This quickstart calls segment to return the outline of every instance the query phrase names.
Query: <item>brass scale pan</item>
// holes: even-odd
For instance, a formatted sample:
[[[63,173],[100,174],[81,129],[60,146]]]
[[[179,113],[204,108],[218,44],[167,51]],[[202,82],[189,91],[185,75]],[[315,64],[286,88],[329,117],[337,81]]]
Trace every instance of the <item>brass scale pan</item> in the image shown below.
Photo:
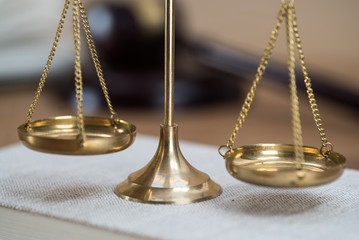
[[[64,24],[65,18],[70,4],[70,0],[66,0],[62,13],[60,22],[58,26],[53,45],[36,93],[33,102],[30,107],[26,123],[18,127],[18,134],[21,141],[29,148],[38,151],[50,153],[80,155],[101,154],[114,152],[122,150],[126,148],[132,144],[136,135],[136,127],[128,122],[118,119],[110,101],[103,75],[101,67],[95,47],[86,14],[83,6],[81,0],[73,0],[73,6],[72,10],[73,16],[73,28],[75,43],[75,80],[78,116],[61,116],[35,121],[31,121],[31,117],[34,112],[35,108],[49,71]],[[80,59],[80,17],[82,21],[90,51],[109,110],[111,114],[111,118],[90,117],[84,117],[82,112],[83,92]]]
[[[219,149],[219,153],[225,159],[228,172],[235,178],[250,183],[273,187],[308,187],[328,183],[338,178],[343,173],[343,169],[346,161],[344,156],[334,151],[331,143],[327,141],[317,107],[313,92],[304,61],[304,57],[297,27],[295,12],[293,1],[287,2],[283,1],[278,16],[276,25],[261,61],[257,74],[249,94],[248,94],[237,121],[236,127],[226,145],[222,145]],[[277,38],[282,19],[286,18],[288,53],[288,66],[290,81],[292,113],[293,134],[294,144],[262,144],[248,145],[237,148],[233,148],[234,141],[240,128],[244,122],[249,110],[254,97],[257,86],[266,68]],[[295,79],[294,62],[294,45],[296,44],[301,62],[302,71],[304,76],[308,95],[313,113],[315,122],[321,137],[322,147],[318,148],[303,146],[302,139],[299,115],[299,107]],[[224,154],[220,151],[224,148],[229,149]]]
[[[56,153],[76,155],[80,155],[101,154],[110,153],[122,150],[126,148],[132,144],[136,135],[136,126],[122,120],[115,124],[109,118],[89,117],[84,117],[84,124],[86,140],[82,141],[79,141],[78,136],[79,132],[77,126],[77,116],[60,116],[32,122],[28,128],[25,123],[18,127],[18,132],[20,140],[29,148],[37,151],[51,153]]]
[[[298,163],[295,158],[294,149],[294,145],[286,144],[256,144],[244,146],[227,151],[224,156],[226,163],[226,167],[229,173],[234,177],[243,181],[255,184],[276,187],[308,187],[328,183],[336,179],[342,174],[346,158],[342,155],[333,151],[323,150],[326,157],[322,155],[320,149],[306,146],[303,147],[304,158],[305,162],[299,163],[301,167],[298,169]]]

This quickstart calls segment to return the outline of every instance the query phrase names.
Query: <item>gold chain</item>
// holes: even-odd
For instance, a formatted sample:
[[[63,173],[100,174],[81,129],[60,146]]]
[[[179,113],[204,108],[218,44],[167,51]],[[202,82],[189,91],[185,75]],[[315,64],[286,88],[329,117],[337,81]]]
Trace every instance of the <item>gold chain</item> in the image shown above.
[[[291,107],[292,117],[292,124],[293,138],[295,158],[297,162],[297,168],[301,169],[302,165],[300,163],[304,162],[303,144],[301,124],[299,108],[299,102],[297,92],[295,70],[295,57],[294,48],[295,44],[294,40],[293,19],[294,17],[292,9],[292,4],[289,4],[287,9],[286,26],[287,39],[288,53],[288,65],[290,84]]]
[[[286,2],[282,0],[282,4],[278,15],[274,30],[272,31],[271,36],[260,62],[255,78],[249,92],[246,97],[238,118],[234,129],[229,139],[225,145],[220,146],[219,151],[222,156],[221,150],[223,147],[232,150],[235,141],[240,128],[241,128],[247,116],[254,98],[256,89],[266,69],[276,41],[278,36],[279,29],[284,17],[286,17],[288,49],[289,53],[288,58],[288,65],[290,80],[292,115],[293,137],[295,148],[295,156],[298,162],[303,161],[304,158],[302,150],[302,135],[299,111],[299,104],[295,80],[295,70],[294,47],[295,43],[299,54],[299,58],[303,74],[308,96],[314,119],[317,128],[320,136],[322,145],[320,150],[323,156],[327,156],[327,151],[323,151],[323,148],[329,147],[329,151],[333,150],[333,145],[327,140],[320,115],[311,84],[311,81],[308,75],[307,69],[305,65],[303,52],[297,26],[295,8],[294,10],[293,0]]]
[[[86,36],[90,51],[93,61],[103,92],[106,101],[110,112],[112,121],[117,122],[119,121],[117,113],[115,112],[111,103],[110,99],[104,78],[104,77],[95,46],[92,35],[90,29],[87,17],[83,6],[81,0],[78,0],[79,4],[82,21],[86,35]]]
[[[304,78],[304,81],[307,89],[307,93],[314,118],[315,123],[321,139],[321,145],[322,143],[321,151],[323,155],[322,149],[328,146],[332,151],[333,149],[333,145],[327,140],[325,132],[323,126],[322,120],[319,113],[318,106],[316,102],[314,93],[311,84],[311,79],[309,78],[306,66],[304,59],[303,48],[302,50],[301,42],[298,30],[296,18],[296,14],[294,6],[292,4],[293,20],[293,29],[296,42],[297,48],[299,54],[299,58]]]
[[[53,44],[46,64],[42,75],[36,92],[27,115],[26,126],[30,128],[30,125],[31,119],[36,107],[38,101],[44,86],[55,54],[57,45],[64,25],[64,23],[68,9],[70,2],[70,0],[66,0],[64,6],[61,16],[61,18],[55,35],[55,39]]]
[[[111,119],[114,126],[120,121],[111,103],[110,99],[97,53],[92,35],[90,29],[87,17],[83,6],[81,0],[73,0],[73,30],[75,50],[75,86],[77,106],[77,126],[79,133],[78,137],[81,142],[86,139],[84,128],[83,105],[83,86],[80,56],[80,17],[81,17],[91,55],[103,92],[105,98],[111,115]],[[28,112],[26,122],[27,128],[30,128],[31,119],[44,86],[50,69],[64,24],[64,23],[69,6],[71,0],[65,0],[65,4],[61,15],[61,19],[57,29],[54,42],[51,50],[36,92],[32,103]]]
[[[75,88],[76,92],[77,110],[77,125],[79,133],[79,137],[81,141],[84,141],[86,136],[85,137],[84,130],[84,126],[83,109],[82,111],[83,103],[83,87],[82,74],[80,60],[80,30],[79,11],[78,0],[74,0],[73,3],[73,32],[74,36],[75,54]]]
[[[253,100],[255,96],[255,92],[258,84],[262,77],[265,71],[272,53],[276,41],[279,33],[280,26],[286,11],[285,6],[286,5],[282,5],[278,14],[278,15],[274,30],[272,31],[271,36],[260,62],[255,78],[248,94],[247,95],[241,110],[234,129],[226,145],[227,148],[232,149],[235,140],[236,140],[239,129],[241,128],[247,116],[251,106]]]

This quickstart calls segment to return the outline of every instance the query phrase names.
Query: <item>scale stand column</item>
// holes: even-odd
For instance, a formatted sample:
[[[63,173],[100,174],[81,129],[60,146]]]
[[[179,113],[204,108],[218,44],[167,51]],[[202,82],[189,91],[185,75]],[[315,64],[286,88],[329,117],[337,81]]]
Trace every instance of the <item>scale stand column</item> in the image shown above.
[[[202,201],[216,197],[221,193],[221,187],[210,179],[208,175],[199,171],[189,164],[183,156],[180,150],[178,140],[178,126],[173,123],[174,109],[174,68],[175,43],[174,39],[175,33],[175,11],[174,0],[165,0],[165,96],[164,123],[160,127],[160,137],[158,149],[151,161],[142,169],[129,175],[128,179],[123,182],[116,187],[115,192],[118,196],[125,199],[139,202],[177,204],[185,204]]]

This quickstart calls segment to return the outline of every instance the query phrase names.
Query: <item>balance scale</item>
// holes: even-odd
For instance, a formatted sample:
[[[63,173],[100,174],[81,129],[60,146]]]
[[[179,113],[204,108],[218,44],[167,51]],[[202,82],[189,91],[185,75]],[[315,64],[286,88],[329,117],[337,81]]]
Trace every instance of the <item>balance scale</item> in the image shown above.
[[[242,107],[233,132],[226,144],[219,147],[219,154],[225,159],[227,171],[235,178],[246,182],[273,187],[308,187],[328,183],[338,178],[342,174],[346,158],[333,150],[333,145],[327,140],[305,63],[296,20],[294,1],[282,1],[275,26],[260,62],[255,78]],[[136,135],[136,127],[132,124],[120,119],[112,106],[85,11],[81,0],[73,0],[72,9],[72,21],[75,50],[75,82],[77,106],[77,116],[59,116],[42,120],[32,121],[32,117],[46,80],[56,49],[70,4],[70,0],[66,0],[50,54],[32,103],[28,112],[26,122],[18,127],[18,135],[24,145],[36,151],[59,154],[86,155],[111,153],[123,150],[132,145]],[[165,88],[164,123],[160,125],[160,136],[158,148],[154,156],[145,167],[131,174],[114,189],[115,194],[124,199],[146,203],[185,204],[207,200],[219,196],[223,189],[206,174],[194,168],[185,158],[181,152],[178,139],[178,125],[174,123],[174,116],[175,26],[175,9],[174,0],[165,0]],[[285,20],[288,51],[288,67],[290,84],[293,139],[294,144],[263,144],[247,145],[235,148],[234,143],[251,107],[257,87],[266,69],[279,33],[280,25]],[[91,55],[110,114],[109,118],[91,117],[83,117],[83,90],[80,57],[80,19],[84,30]],[[296,85],[294,47],[297,48],[309,100],[315,122],[321,141],[321,148],[303,146],[299,107]]]

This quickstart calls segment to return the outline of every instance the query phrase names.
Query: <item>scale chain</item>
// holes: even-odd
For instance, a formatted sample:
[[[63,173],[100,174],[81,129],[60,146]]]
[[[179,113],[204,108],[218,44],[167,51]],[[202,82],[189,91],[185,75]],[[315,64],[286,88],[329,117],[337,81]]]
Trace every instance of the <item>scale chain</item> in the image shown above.
[[[28,111],[26,123],[27,128],[31,127],[30,125],[31,119],[36,107],[38,101],[46,81],[54,56],[55,56],[56,48],[58,44],[64,24],[64,23],[69,6],[70,2],[70,0],[66,0],[64,6],[61,16],[61,17],[55,36],[54,42],[51,49],[49,56],[42,75],[36,92],[32,102]]]
[[[93,38],[88,21],[87,15],[86,14],[82,3],[81,0],[78,0],[81,17],[85,32],[87,41],[95,68],[103,91],[104,96],[110,112],[111,116],[111,120],[113,121],[114,125],[119,122],[118,116],[116,112],[115,112],[111,103],[110,99],[104,78],[104,77],[101,66],[95,46]]]
[[[291,106],[292,116],[292,126],[293,136],[294,150],[295,158],[297,162],[297,169],[302,169],[302,165],[300,164],[304,162],[303,144],[301,124],[299,108],[299,102],[297,92],[295,70],[295,55],[294,48],[295,44],[294,40],[293,19],[294,17],[292,9],[292,4],[288,4],[286,18],[286,31],[287,35],[288,57],[288,65],[290,84],[289,83],[290,89]]]
[[[81,18],[91,55],[103,92],[106,101],[111,115],[112,124],[113,124],[115,128],[120,121],[111,103],[110,99],[97,53],[85,11],[81,1],[79,0],[73,0],[73,9],[72,7],[73,16],[72,20],[75,50],[75,85],[77,108],[77,127],[79,131],[78,139],[82,141],[86,139],[84,128],[83,105],[83,85],[80,58],[80,16]],[[70,3],[70,0],[65,0],[65,3],[58,26],[53,44],[46,64],[32,103],[31,104],[27,116],[26,125],[27,129],[30,129],[30,123],[38,101],[46,81],[56,50],[61,34]]]
[[[280,26],[283,20],[284,15],[286,10],[284,5],[282,5],[278,14],[277,20],[274,29],[271,34],[270,41],[269,41],[262,57],[254,80],[249,93],[248,93],[241,110],[234,129],[232,134],[227,142],[226,146],[228,149],[232,149],[237,136],[239,130],[242,126],[247,116],[251,106],[253,100],[255,96],[255,92],[260,80],[261,80],[264,73],[268,64],[268,62],[272,54],[273,49],[279,33]]]
[[[333,145],[327,140],[320,115],[311,84],[311,81],[308,75],[307,69],[305,64],[303,51],[297,25],[296,14],[294,7],[294,1],[292,0],[288,2],[283,1],[278,15],[276,24],[260,62],[256,75],[250,90],[246,97],[238,118],[234,129],[229,139],[225,145],[220,146],[219,151],[221,155],[224,156],[220,151],[224,146],[231,151],[235,141],[240,128],[241,128],[247,116],[254,98],[256,89],[265,71],[274,47],[283,18],[286,17],[287,22],[288,48],[289,52],[288,63],[291,85],[290,83],[291,91],[292,113],[293,137],[294,145],[297,146],[295,151],[296,153],[296,158],[301,161],[303,152],[302,149],[302,134],[299,115],[299,104],[295,82],[294,59],[294,45],[296,45],[298,51],[300,63],[304,78],[305,85],[307,89],[307,93],[312,111],[313,117],[320,136],[322,145],[320,151],[323,156],[328,157],[328,151],[333,151]],[[323,149],[327,147],[329,147],[326,152]],[[293,52],[293,60],[291,55]]]
[[[74,0],[73,3],[73,29],[75,49],[75,88],[76,92],[77,110],[77,126],[80,134],[78,136],[80,141],[84,141],[86,137],[84,133],[84,129],[83,106],[83,87],[82,74],[80,60],[80,30],[79,11],[78,0]]]
[[[324,154],[322,150],[327,146],[329,146],[331,152],[333,149],[333,145],[327,140],[325,132],[323,126],[322,120],[319,113],[318,106],[316,102],[314,93],[311,84],[311,79],[309,78],[306,66],[304,59],[304,55],[297,25],[296,16],[294,5],[291,6],[291,10],[293,13],[293,17],[292,21],[293,23],[293,29],[297,48],[300,62],[304,78],[305,85],[307,89],[307,93],[308,97],[315,123],[321,139],[321,143],[322,145],[321,150],[321,154],[325,156],[328,154]]]

